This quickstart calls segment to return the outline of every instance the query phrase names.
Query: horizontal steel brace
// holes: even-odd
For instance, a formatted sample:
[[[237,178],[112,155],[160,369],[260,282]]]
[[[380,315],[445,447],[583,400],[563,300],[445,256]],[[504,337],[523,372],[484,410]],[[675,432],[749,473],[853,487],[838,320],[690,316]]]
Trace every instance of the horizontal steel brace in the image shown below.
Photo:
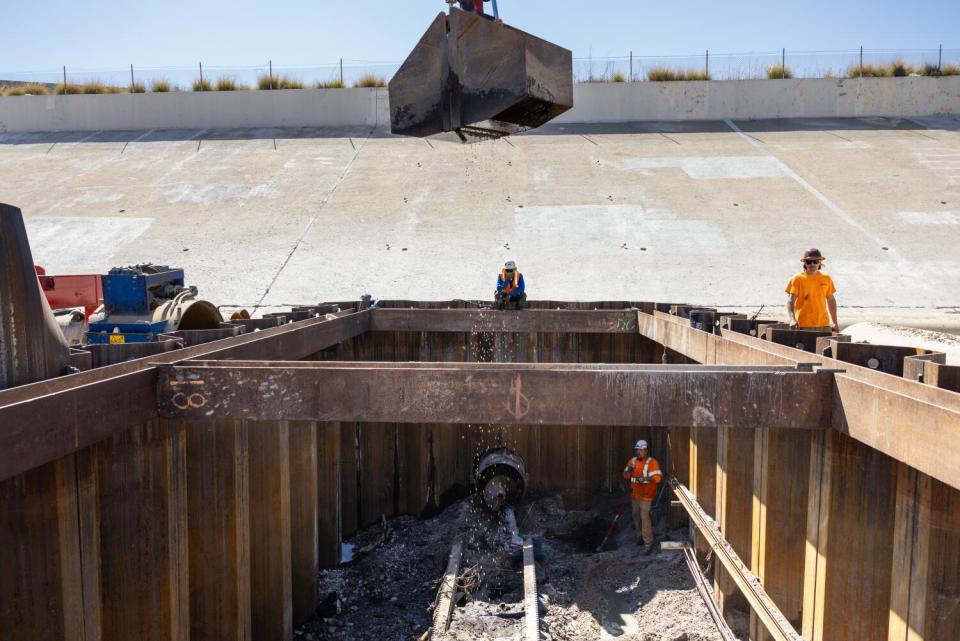
[[[372,309],[371,331],[449,332],[550,333],[610,333],[633,334],[637,332],[637,312],[629,310],[556,310],[530,309],[519,311],[504,311],[472,309]]]
[[[684,368],[604,366],[555,367],[548,365],[486,364],[479,366],[467,363],[432,367],[428,364],[302,363],[292,364],[266,362],[162,365],[157,390],[159,415],[167,418],[344,421],[416,423],[583,425],[701,426],[821,429],[829,425],[833,372],[754,368],[747,371],[704,367]]]
[[[835,374],[832,427],[877,450],[955,488],[960,490],[960,394],[857,365],[777,344],[747,335],[721,330],[721,336],[697,330],[681,319],[659,312],[638,314],[638,331],[646,337],[699,363],[708,364],[737,364],[794,365],[805,363],[842,370]]]
[[[300,359],[368,331],[369,317],[367,312],[345,314],[335,319],[315,318],[161,354],[37,383],[0,391],[0,481],[81,449],[156,416],[156,363],[181,361],[192,358],[223,359],[277,358]]]

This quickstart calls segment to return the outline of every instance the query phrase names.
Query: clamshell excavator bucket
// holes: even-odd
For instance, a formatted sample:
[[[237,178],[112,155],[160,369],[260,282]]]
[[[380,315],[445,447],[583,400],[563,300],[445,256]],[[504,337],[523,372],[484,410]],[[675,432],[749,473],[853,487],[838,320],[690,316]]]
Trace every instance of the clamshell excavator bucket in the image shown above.
[[[440,12],[389,84],[391,131],[395,134],[424,137],[453,131],[463,142],[500,137],[540,126],[573,107],[572,56],[570,51],[514,28],[453,7],[448,15]]]

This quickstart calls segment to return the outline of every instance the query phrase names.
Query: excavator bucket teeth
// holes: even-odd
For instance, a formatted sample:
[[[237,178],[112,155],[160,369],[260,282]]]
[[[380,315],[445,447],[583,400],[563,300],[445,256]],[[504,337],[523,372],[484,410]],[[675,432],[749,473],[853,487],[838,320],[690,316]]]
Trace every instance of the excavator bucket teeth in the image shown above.
[[[395,134],[424,137],[453,131],[464,142],[500,137],[540,126],[573,107],[572,56],[570,51],[524,32],[481,16],[454,8],[449,15],[439,13],[389,84],[391,131]]]

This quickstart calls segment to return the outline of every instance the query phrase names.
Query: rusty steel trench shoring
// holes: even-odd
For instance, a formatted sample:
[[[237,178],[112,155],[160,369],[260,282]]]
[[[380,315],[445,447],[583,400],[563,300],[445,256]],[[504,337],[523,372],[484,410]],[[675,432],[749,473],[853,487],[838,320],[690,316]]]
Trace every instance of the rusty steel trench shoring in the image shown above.
[[[797,350],[807,337],[765,341],[753,325],[705,331],[694,326],[681,307],[633,301],[592,303],[536,302],[520,313],[479,310],[464,302],[383,301],[380,309],[359,309],[355,303],[330,303],[289,312],[287,318],[239,323],[236,335],[0,391],[0,639],[290,639],[294,626],[314,615],[317,569],[338,563],[340,540],[386,515],[424,515],[441,509],[466,491],[473,452],[505,444],[524,456],[532,488],[560,492],[573,506],[614,485],[634,439],[644,436],[691,502],[694,546],[701,556],[722,546],[740,565],[717,564],[714,588],[718,609],[751,611],[753,638],[841,640],[960,639],[960,394],[950,386],[955,372],[933,354],[893,354],[881,346],[859,346],[827,337],[816,352]],[[762,608],[753,588],[762,584]]]

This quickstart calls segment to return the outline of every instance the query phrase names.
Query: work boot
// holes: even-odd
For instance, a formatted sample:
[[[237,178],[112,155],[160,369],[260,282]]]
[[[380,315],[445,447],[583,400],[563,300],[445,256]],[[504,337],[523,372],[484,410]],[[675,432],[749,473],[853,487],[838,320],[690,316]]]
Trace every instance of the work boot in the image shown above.
[[[650,556],[653,552],[653,547],[652,545],[650,546],[645,546],[643,554],[646,556]]]

